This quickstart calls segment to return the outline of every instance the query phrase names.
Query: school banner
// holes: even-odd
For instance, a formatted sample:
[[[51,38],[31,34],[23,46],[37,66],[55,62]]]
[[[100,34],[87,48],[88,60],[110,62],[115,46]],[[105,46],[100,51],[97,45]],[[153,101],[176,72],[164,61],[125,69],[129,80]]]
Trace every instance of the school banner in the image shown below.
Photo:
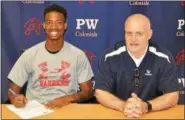
[[[119,41],[124,39],[124,21],[130,14],[135,13],[142,13],[148,16],[151,20],[153,32],[152,40],[165,47],[169,49],[172,53],[176,62],[178,70],[178,81],[181,88],[180,95],[179,103],[184,105],[184,60],[185,56],[184,43],[184,27],[185,23],[184,14],[184,8],[185,2],[181,1],[162,1],[164,2],[156,1],[138,1],[134,0],[128,1],[94,1],[96,0],[85,1],[81,0],[77,1],[49,1],[39,0],[35,1],[28,0],[30,1],[1,1],[1,20],[2,18],[1,25],[1,96],[2,94],[1,100],[3,101],[7,99],[7,94],[9,82],[7,79],[8,74],[15,62],[18,58],[23,50],[28,48],[36,44],[45,40],[44,31],[42,25],[43,19],[44,21],[43,11],[46,6],[53,4],[58,4],[63,6],[67,9],[68,13],[68,17],[67,21],[68,25],[68,28],[65,34],[65,40],[80,48],[85,52],[88,57],[94,72],[96,75],[97,64],[103,52],[106,48],[110,47]]]

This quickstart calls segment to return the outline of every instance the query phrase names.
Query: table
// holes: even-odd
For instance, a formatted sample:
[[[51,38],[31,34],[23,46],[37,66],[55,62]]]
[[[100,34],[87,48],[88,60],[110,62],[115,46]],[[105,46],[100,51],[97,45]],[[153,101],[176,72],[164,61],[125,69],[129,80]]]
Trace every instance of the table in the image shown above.
[[[33,118],[34,119],[123,119],[127,118],[123,115],[123,113],[107,108],[99,104],[70,104],[66,106],[65,106],[62,108],[57,109],[52,113],[46,115],[40,116]],[[147,113],[141,116],[141,119],[150,119],[148,118],[157,119],[184,119],[184,105],[178,105],[172,108],[160,111]],[[9,110],[6,106],[6,104],[2,104],[1,106],[2,114],[2,119],[19,119],[21,118],[14,113]]]

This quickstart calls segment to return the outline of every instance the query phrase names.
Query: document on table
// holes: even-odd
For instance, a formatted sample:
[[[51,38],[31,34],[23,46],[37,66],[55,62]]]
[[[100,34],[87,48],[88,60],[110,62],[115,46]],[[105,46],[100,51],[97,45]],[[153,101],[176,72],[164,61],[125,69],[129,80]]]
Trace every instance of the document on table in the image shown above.
[[[7,106],[8,108],[9,109],[15,113],[19,116],[24,119],[27,119],[42,115],[46,114],[51,113],[54,111],[49,109],[48,109],[44,107],[45,106],[41,104],[35,100],[31,100],[33,101],[28,101],[28,102],[25,107],[19,108],[17,108],[13,105],[9,105]]]

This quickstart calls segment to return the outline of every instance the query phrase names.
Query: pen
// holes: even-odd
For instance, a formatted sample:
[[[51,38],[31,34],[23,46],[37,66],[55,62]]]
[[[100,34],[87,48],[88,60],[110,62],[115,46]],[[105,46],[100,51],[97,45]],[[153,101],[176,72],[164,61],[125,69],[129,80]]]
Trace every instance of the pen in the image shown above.
[[[14,93],[16,92],[11,89],[8,90],[14,95],[17,96],[19,95],[16,93]],[[24,99],[25,103],[27,103],[27,101],[28,100]]]
[[[14,93],[16,92],[11,89],[8,90],[14,95],[17,96],[19,95],[16,93]]]

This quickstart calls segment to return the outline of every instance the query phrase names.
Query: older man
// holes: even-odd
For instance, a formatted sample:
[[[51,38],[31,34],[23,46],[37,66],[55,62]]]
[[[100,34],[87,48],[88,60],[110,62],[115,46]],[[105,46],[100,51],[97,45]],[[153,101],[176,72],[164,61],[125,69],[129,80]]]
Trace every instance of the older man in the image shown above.
[[[124,113],[128,117],[140,117],[141,115],[150,111],[156,111],[165,109],[177,105],[179,95],[178,91],[179,89],[176,72],[176,68],[173,57],[169,51],[151,42],[152,32],[150,21],[145,15],[139,14],[133,14],[126,19],[125,26],[125,42],[122,41],[118,43],[112,48],[106,51],[104,55],[99,64],[98,70],[94,80],[96,81],[95,88],[95,95],[98,101],[103,105],[110,108],[115,109]]]

